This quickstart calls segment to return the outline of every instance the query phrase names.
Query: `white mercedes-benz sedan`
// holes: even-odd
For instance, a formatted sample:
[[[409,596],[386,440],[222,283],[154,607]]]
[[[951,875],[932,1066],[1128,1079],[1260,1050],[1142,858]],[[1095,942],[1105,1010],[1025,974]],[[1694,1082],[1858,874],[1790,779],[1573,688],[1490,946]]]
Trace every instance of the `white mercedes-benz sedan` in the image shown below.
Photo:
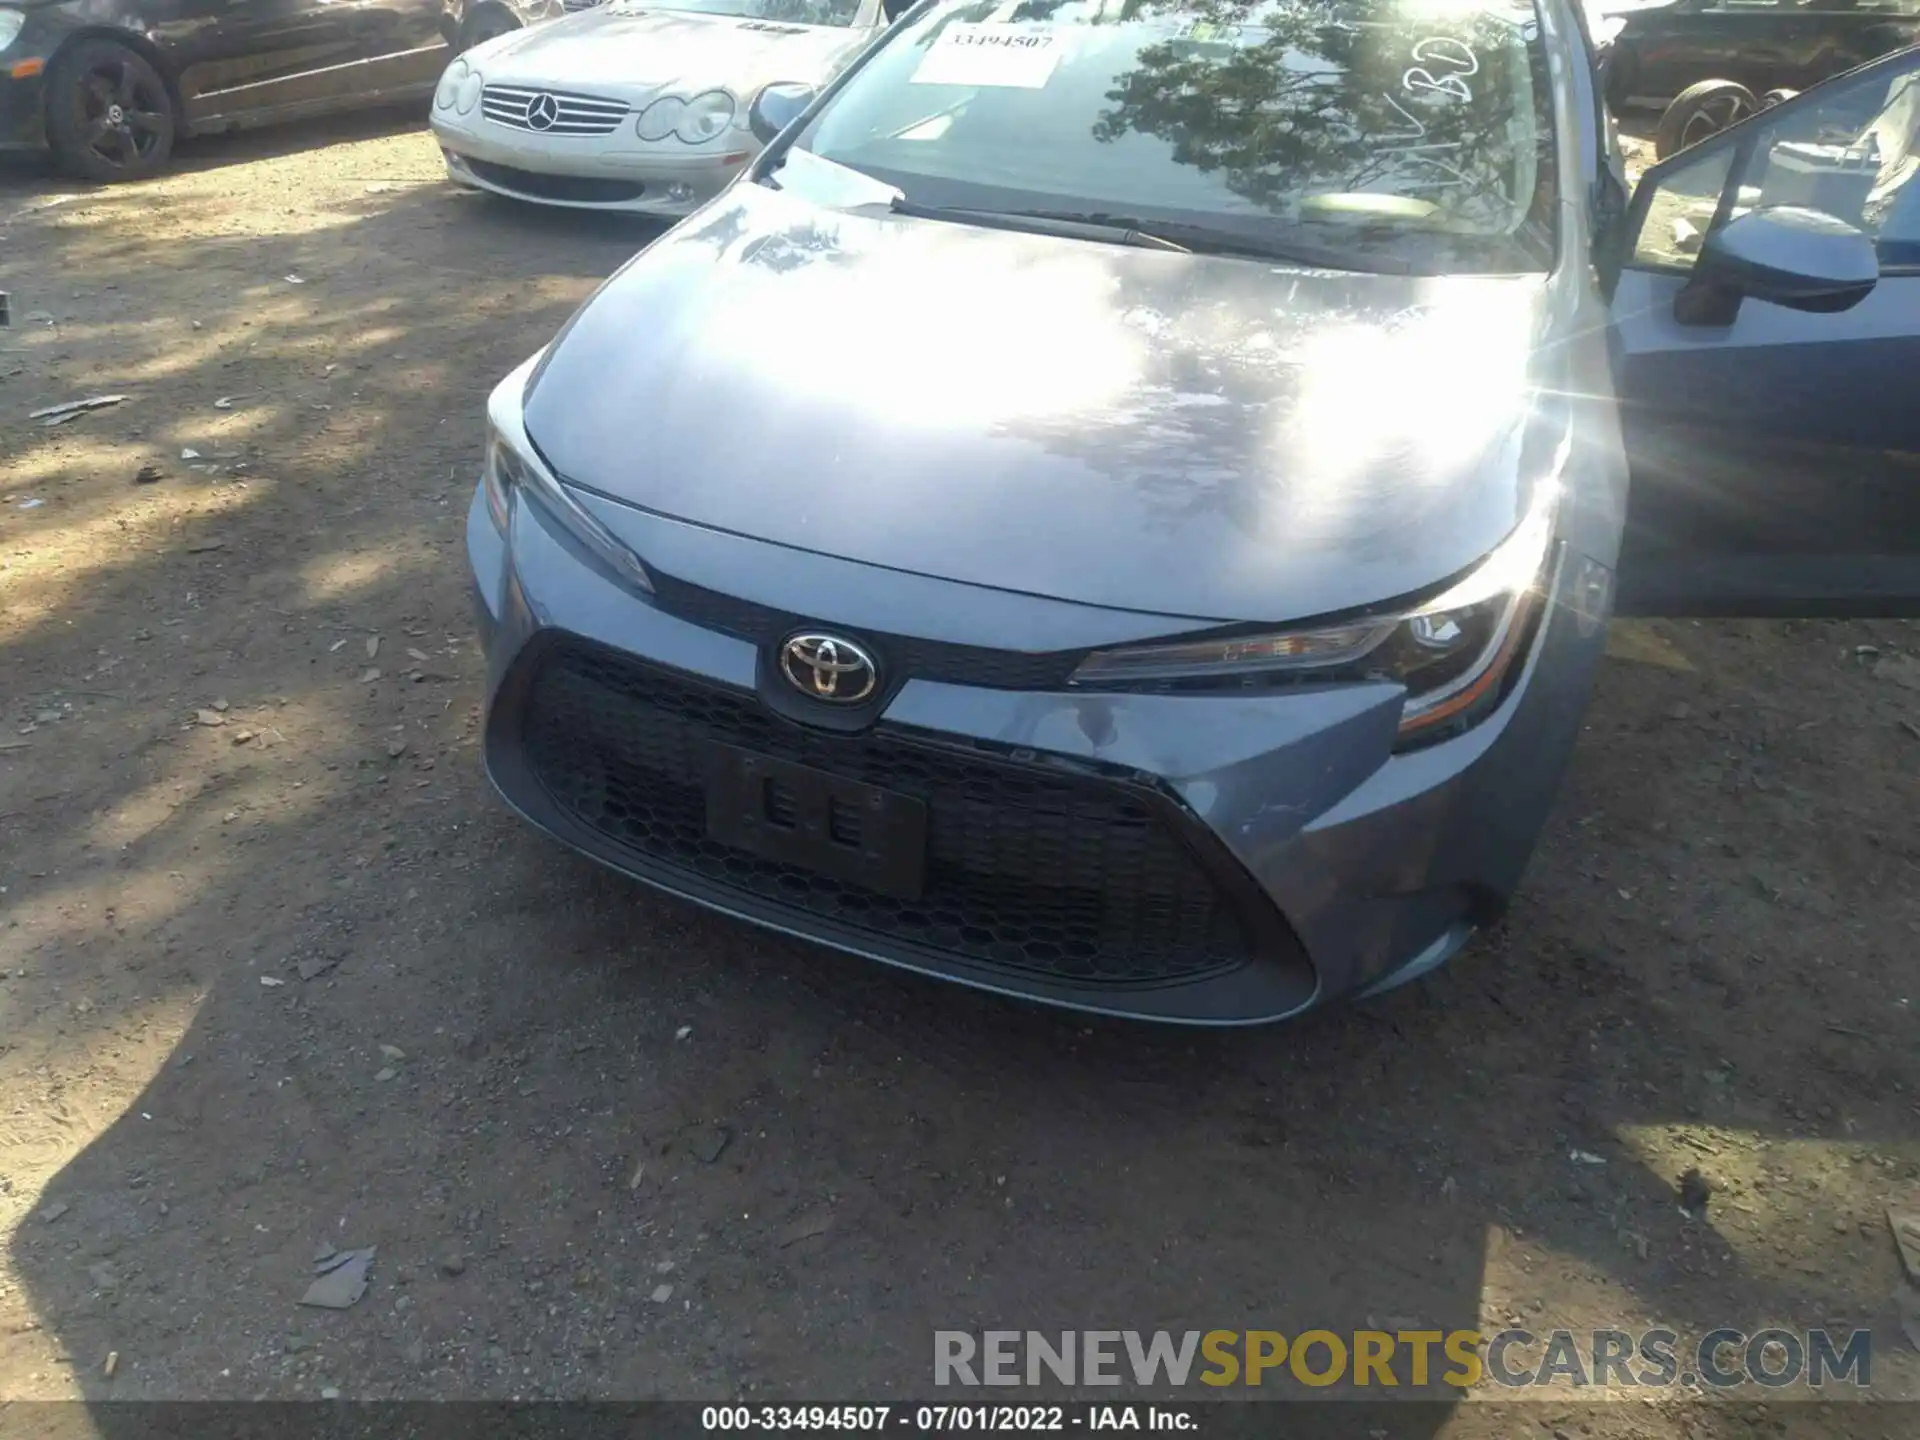
[[[695,210],[731,181],[762,147],[746,118],[754,95],[771,82],[821,86],[887,24],[885,0],[611,0],[598,8],[497,37],[453,60],[437,88],[431,122],[454,182],[537,203],[677,217]]]

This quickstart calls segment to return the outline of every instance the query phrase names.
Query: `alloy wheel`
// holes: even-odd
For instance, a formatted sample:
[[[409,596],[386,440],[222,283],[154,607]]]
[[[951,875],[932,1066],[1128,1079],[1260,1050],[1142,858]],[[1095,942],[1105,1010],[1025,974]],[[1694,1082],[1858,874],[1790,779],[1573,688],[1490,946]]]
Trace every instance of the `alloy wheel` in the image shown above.
[[[1726,95],[1703,102],[1688,115],[1681,129],[1681,148],[1686,148],[1730,127],[1754,112],[1754,108],[1744,97],[1737,95]]]
[[[121,169],[135,168],[164,144],[168,131],[168,99],[152,71],[124,56],[95,60],[80,74],[74,101],[80,116],[80,138],[88,151],[106,165]]]

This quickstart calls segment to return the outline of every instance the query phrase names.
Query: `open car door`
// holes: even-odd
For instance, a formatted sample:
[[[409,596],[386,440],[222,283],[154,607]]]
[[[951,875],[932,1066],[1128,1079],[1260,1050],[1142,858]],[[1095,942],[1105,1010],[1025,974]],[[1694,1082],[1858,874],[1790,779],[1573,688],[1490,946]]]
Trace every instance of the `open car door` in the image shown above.
[[[1920,46],[1892,55],[1815,87],[1651,168],[1636,190],[1626,225],[1612,301],[1612,358],[1630,474],[1630,495],[1618,577],[1618,613],[1648,615],[1920,615]]]

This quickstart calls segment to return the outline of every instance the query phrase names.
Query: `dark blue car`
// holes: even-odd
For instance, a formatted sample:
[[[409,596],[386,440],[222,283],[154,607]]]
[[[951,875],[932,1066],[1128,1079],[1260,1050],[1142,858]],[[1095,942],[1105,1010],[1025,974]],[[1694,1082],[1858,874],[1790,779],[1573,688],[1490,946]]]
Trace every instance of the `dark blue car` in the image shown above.
[[[1500,914],[1517,887],[1576,740],[1611,616],[1920,614],[1920,53],[1906,51],[1815,88],[1624,183],[1583,26],[1565,0],[1430,5],[1407,0],[926,0],[818,96],[774,85],[749,107],[766,149],[736,183],[616,273],[550,344],[499,385],[466,535],[489,662],[485,761],[508,802],[563,841],[648,883],[759,924],[970,984],[1110,1014],[1205,1022],[1265,1021],[1425,973]]]

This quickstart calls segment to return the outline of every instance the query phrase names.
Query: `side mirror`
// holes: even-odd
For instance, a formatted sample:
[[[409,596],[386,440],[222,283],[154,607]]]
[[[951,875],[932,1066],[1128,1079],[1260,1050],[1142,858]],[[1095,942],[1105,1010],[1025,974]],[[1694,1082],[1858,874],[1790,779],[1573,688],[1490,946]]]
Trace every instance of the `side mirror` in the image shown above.
[[[813,86],[799,83],[775,82],[762,87],[749,105],[748,122],[751,133],[764,145],[770,143],[811,104],[817,93]]]
[[[1853,308],[1874,289],[1880,273],[1874,242],[1856,227],[1820,211],[1796,206],[1771,206],[1752,210],[1726,223],[1708,238],[1697,261],[1696,279],[1709,288],[1813,313],[1833,313]]]

